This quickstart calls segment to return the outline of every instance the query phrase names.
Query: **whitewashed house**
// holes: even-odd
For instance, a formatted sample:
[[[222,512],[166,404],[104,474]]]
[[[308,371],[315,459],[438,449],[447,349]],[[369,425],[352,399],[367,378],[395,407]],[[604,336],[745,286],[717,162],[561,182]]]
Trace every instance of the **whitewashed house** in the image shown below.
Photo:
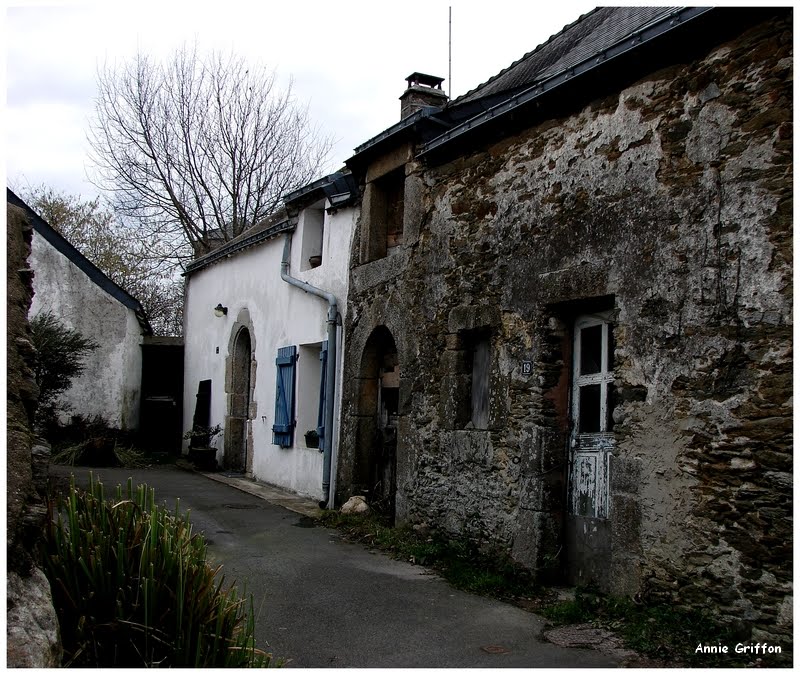
[[[143,336],[153,333],[140,302],[111,280],[12,191],[7,189],[7,202],[21,209],[33,228],[32,245],[29,263],[33,273],[34,296],[29,314],[30,319],[44,312],[50,312],[70,328],[95,341],[99,346],[84,359],[84,370],[60,398],[61,423],[68,422],[71,416],[80,415],[88,418],[101,417],[109,426],[126,430],[138,429],[139,424]]]
[[[284,197],[285,212],[261,223],[187,266],[184,317],[184,430],[221,426],[222,434],[210,440],[222,468],[320,500],[328,500],[331,465],[335,463],[340,400],[342,338],[341,319],[346,307],[350,248],[357,215],[355,185],[349,173],[334,173]],[[185,450],[201,441],[185,442]]]

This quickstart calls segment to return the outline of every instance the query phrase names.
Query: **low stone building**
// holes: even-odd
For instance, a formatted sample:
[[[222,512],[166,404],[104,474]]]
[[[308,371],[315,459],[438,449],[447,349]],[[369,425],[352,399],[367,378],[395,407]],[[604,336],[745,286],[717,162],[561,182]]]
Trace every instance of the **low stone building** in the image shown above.
[[[99,416],[111,427],[127,430],[138,429],[139,422],[142,359],[141,346],[144,336],[153,333],[140,302],[110,279],[17,196],[7,189],[7,202],[24,211],[33,228],[30,263],[33,273],[34,295],[30,310],[31,319],[44,311],[51,313],[71,329],[99,344],[84,361],[84,370],[60,398],[61,422],[66,423],[75,414],[91,419]]]
[[[362,208],[354,239],[345,330],[345,387],[337,500],[362,493],[401,522],[420,523],[506,553],[539,575],[626,594],[658,594],[685,606],[706,607],[759,638],[789,639],[792,628],[792,9],[670,8],[600,8],[589,13],[476,89],[447,103],[438,79],[416,73],[409,78],[401,122],[360,147],[347,164],[363,187]]]

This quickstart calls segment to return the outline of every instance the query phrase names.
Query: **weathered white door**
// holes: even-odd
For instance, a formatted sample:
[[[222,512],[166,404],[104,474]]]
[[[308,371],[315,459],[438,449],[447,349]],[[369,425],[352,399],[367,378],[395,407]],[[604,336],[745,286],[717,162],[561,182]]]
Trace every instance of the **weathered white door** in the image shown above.
[[[613,329],[609,313],[580,316],[575,323],[574,338],[571,416],[570,469],[565,538],[567,581],[576,585],[596,583],[602,587],[607,584],[611,568],[611,534],[609,515],[609,488],[611,467],[610,463],[614,446],[613,427]]]
[[[604,519],[608,517],[609,501],[609,464],[614,445],[612,408],[613,396],[613,354],[614,350],[612,325],[607,314],[579,316],[575,326],[573,362],[571,461],[569,501],[570,515]]]

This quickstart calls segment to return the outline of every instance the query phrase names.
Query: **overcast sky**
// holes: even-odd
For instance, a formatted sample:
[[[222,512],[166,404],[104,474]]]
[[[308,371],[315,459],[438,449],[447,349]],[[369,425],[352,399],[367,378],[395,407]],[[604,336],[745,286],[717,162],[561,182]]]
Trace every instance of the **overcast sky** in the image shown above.
[[[582,0],[540,3],[530,0],[421,0],[323,1],[313,0],[186,2],[175,0],[90,3],[60,2],[12,2],[7,5],[5,28],[7,105],[5,113],[7,182],[12,189],[45,184],[74,194],[95,195],[87,153],[86,131],[93,108],[97,68],[131,58],[138,51],[163,58],[184,44],[196,42],[200,50],[231,50],[276,70],[280,78],[293,77],[296,98],[309,103],[312,119],[337,140],[328,170],[338,169],[354,148],[399,120],[399,97],[405,89],[405,77],[414,71],[448,77],[448,7],[452,7],[452,84],[443,85],[455,97],[482,83],[596,5]]]

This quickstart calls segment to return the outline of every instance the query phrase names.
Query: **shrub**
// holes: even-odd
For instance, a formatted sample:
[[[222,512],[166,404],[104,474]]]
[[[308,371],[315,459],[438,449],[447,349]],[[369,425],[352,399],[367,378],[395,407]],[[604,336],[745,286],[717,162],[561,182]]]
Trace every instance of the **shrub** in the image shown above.
[[[142,467],[148,464],[146,457],[133,446],[121,445],[112,440],[109,444],[102,439],[88,439],[72,445],[67,446],[53,452],[51,459],[53,463],[58,464],[99,467]]]
[[[185,432],[183,436],[183,440],[190,440],[190,448],[210,447],[212,441],[215,437],[223,432],[222,426],[218,424],[212,427],[207,427],[200,425],[194,425],[193,428]]]
[[[34,364],[34,376],[39,389],[39,396],[37,414],[37,423],[44,425],[50,424],[56,418],[58,397],[70,387],[73,379],[82,373],[84,369],[83,358],[97,348],[99,344],[70,328],[50,312],[42,312],[30,320],[31,337],[36,353]]]
[[[269,665],[272,656],[255,648],[251,597],[248,610],[233,585],[224,590],[224,579],[206,563],[206,544],[201,535],[193,535],[188,517],[181,515],[177,504],[173,514],[155,504],[154,491],[143,484],[134,489],[130,478],[124,495],[121,485],[117,487],[113,502],[105,499],[103,484],[90,478],[89,491],[76,490],[73,478],[66,496],[59,498],[54,507],[44,545],[45,570],[49,579],[60,624],[66,664],[85,667],[248,667]]]

